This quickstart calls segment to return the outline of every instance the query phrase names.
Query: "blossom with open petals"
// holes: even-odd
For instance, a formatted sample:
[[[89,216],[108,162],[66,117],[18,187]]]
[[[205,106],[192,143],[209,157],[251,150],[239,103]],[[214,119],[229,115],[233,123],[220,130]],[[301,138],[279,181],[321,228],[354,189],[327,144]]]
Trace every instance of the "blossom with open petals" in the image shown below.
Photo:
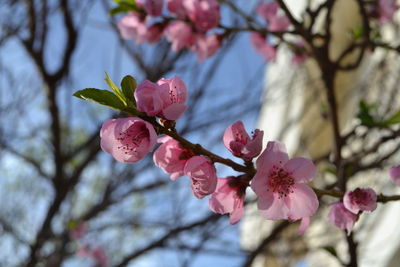
[[[217,180],[216,171],[214,166],[212,162],[207,157],[203,156],[194,156],[188,160],[185,166],[184,170],[185,174],[191,178],[192,190],[194,196],[200,199],[204,198],[206,196],[215,192],[217,184]]]
[[[127,118],[123,118],[108,120],[102,126],[100,133],[102,150],[111,155],[118,161],[123,162],[135,162],[141,159],[149,152],[153,149],[156,143],[157,134],[151,124],[137,117],[129,117]]]
[[[285,145],[279,142],[269,142],[266,148],[257,160],[256,164],[257,168],[257,172],[252,181],[251,187],[258,197],[258,208],[262,216],[270,220],[288,219],[293,221],[312,216],[317,210],[319,203],[316,194],[310,187],[305,184],[313,179],[316,173],[316,168],[311,160],[304,158],[294,158],[290,160],[286,151]]]
[[[377,196],[374,190],[370,188],[363,189],[359,188],[355,189],[356,190],[346,192],[343,198],[343,202],[345,207],[350,211],[355,214],[358,214],[359,211],[372,211],[376,209],[377,205]]]
[[[169,173],[172,180],[175,180],[180,177],[184,175],[184,168],[187,161],[194,155],[191,151],[181,146],[179,142],[175,140],[170,137],[163,137],[158,139],[158,142],[164,143],[153,153],[153,158],[155,165],[163,169],[167,173]]]
[[[346,208],[342,202],[337,202],[330,205],[330,209],[328,215],[329,222],[333,225],[342,229],[346,229],[347,233],[350,234],[354,226],[354,225],[358,218],[358,215],[353,213],[347,209]]]
[[[241,121],[237,121],[226,129],[224,133],[223,140],[225,147],[229,149],[235,156],[244,158],[246,160],[250,160],[257,156],[261,153],[262,147],[263,132],[258,129],[255,130],[251,138],[250,137],[245,130],[243,123]]]
[[[247,185],[242,182],[239,178],[233,177],[229,177],[227,178],[219,178],[218,180],[216,189],[209,200],[209,207],[212,211],[216,213],[223,214],[230,213],[230,223],[235,224],[242,218],[244,211],[244,202],[245,192]]]

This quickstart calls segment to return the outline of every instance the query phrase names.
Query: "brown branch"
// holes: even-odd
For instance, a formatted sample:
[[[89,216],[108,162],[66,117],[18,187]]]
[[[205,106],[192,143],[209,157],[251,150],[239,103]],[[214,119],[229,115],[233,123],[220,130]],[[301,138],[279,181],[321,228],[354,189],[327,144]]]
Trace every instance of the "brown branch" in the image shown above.
[[[221,216],[217,214],[212,214],[200,220],[190,224],[172,229],[158,239],[144,247],[133,252],[128,255],[119,263],[114,266],[121,267],[125,266],[132,260],[144,254],[153,249],[164,246],[168,240],[178,235],[183,232],[196,228],[200,226],[204,226],[209,223],[217,221]]]

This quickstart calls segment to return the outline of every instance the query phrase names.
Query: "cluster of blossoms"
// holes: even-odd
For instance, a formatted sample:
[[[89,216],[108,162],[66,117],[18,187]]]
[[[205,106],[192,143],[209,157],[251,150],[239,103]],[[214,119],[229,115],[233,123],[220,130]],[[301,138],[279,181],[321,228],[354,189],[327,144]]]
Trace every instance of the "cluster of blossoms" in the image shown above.
[[[133,11],[124,16],[118,23],[118,27],[121,34],[124,39],[130,39],[134,38],[138,44],[145,42],[152,44],[159,41],[164,35],[171,44],[171,50],[178,51],[187,48],[194,52],[198,55],[198,60],[202,61],[216,53],[220,46],[223,36],[215,34],[216,33],[212,30],[218,26],[220,18],[220,7],[217,0],[166,0],[166,6],[167,12],[163,15],[164,0],[137,0],[136,3],[139,7],[138,11]]]
[[[355,223],[359,218],[362,211],[366,211],[370,212],[374,211],[377,207],[377,196],[374,190],[370,188],[361,189],[361,188],[354,189],[356,190],[346,192],[343,198],[343,202],[338,202],[331,204],[329,213],[328,215],[330,223],[342,229],[346,229],[347,233],[350,234],[353,228]]]
[[[342,202],[333,203],[330,207],[329,215],[328,215],[330,223],[342,229],[346,230],[348,234],[350,234],[356,222],[363,211],[372,212],[377,208],[377,196],[374,190],[370,188],[361,189],[361,188],[354,189],[356,190],[346,192],[343,198]],[[390,168],[389,172],[392,183],[400,187],[400,166]]]
[[[262,2],[258,5],[257,9],[257,13],[267,24],[267,28],[269,32],[281,33],[287,31],[291,25],[290,21],[284,13],[279,7],[278,3],[274,1],[270,2]],[[276,59],[278,44],[271,44],[269,38],[268,34],[262,34],[258,32],[254,32],[250,34],[251,42],[256,51],[262,55],[266,61],[275,61]],[[304,43],[300,42],[293,44],[292,43],[290,48],[293,50],[292,62],[297,65],[303,63],[307,58],[307,57],[304,51]]]
[[[108,261],[106,253],[102,247],[98,246],[94,246],[87,244],[80,246],[76,253],[77,256],[90,259],[95,263],[95,266],[104,267],[108,266]],[[87,227],[86,223],[80,223],[69,232],[71,239],[76,241],[78,242],[85,236],[87,231]]]
[[[223,142],[226,148],[235,156],[242,159],[246,166],[252,166],[252,161],[255,157],[259,156],[256,162],[257,171],[253,175],[246,174],[224,178],[218,178],[214,163],[207,155],[201,154],[189,146],[185,146],[177,140],[166,136],[157,139],[157,132],[152,124],[146,118],[152,119],[157,116],[163,124],[167,125],[181,117],[187,107],[185,103],[187,94],[186,86],[180,78],[176,77],[171,79],[161,79],[156,83],[145,81],[138,85],[134,93],[137,108],[145,117],[131,117],[109,120],[104,123],[100,132],[102,149],[121,162],[135,162],[141,159],[155,147],[157,141],[162,144],[155,150],[153,157],[154,163],[164,171],[174,180],[186,174],[190,178],[193,195],[199,199],[211,195],[209,199],[209,206],[212,211],[222,214],[230,214],[230,222],[235,225],[243,215],[246,190],[249,185],[258,197],[258,207],[262,216],[270,220],[278,220],[283,219],[293,221],[302,220],[301,233],[305,230],[309,221],[309,217],[315,213],[318,207],[318,200],[314,191],[305,184],[311,181],[316,173],[316,168],[310,160],[305,158],[294,158],[290,160],[282,143],[276,142],[269,142],[266,148],[262,153],[263,131],[256,129],[250,136],[246,131],[241,121],[235,122],[226,129],[223,136]]]
[[[372,11],[372,15],[377,19],[380,24],[385,24],[391,22],[395,13],[400,7],[396,2],[396,0],[381,0],[377,1],[376,6]]]

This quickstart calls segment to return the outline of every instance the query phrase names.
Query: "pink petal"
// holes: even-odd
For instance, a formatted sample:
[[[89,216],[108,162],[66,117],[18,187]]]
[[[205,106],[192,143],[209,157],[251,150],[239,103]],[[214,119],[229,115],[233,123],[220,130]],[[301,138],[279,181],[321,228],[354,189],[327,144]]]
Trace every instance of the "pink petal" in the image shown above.
[[[289,218],[292,220],[296,220],[305,217],[310,217],[315,213],[318,208],[319,204],[318,199],[315,193],[309,186],[302,184],[294,184],[292,187],[293,192],[287,197],[289,200],[288,202],[290,211],[289,214]]]
[[[268,194],[262,196],[264,197],[259,197],[258,202],[258,208],[260,212],[263,217],[269,220],[273,220],[288,219],[289,209],[286,204],[284,198],[280,198],[276,196],[274,196],[272,192]]]
[[[301,221],[300,225],[298,229],[298,233],[299,235],[303,235],[308,228],[310,223],[310,217],[303,217],[301,220]]]
[[[309,182],[313,179],[316,174],[316,168],[312,161],[306,158],[297,157],[299,158],[295,158],[291,159],[285,164],[284,169],[292,174],[293,178],[294,178],[296,183],[305,183]]]
[[[186,110],[188,108],[186,105],[177,103],[169,106],[162,111],[164,118],[170,120],[175,120],[179,119]]]
[[[278,142],[274,141],[276,142],[268,142],[266,149],[263,152],[257,160],[256,162],[257,170],[263,170],[263,172],[265,172],[269,173],[273,166],[279,167],[283,167],[289,159],[288,154],[287,154],[285,145],[282,143]]]
[[[237,200],[238,203],[236,203],[235,208],[231,214],[230,215],[230,224],[235,224],[240,221],[240,220],[243,216],[244,212],[244,202],[242,198],[241,200]]]
[[[251,181],[251,187],[258,197],[262,197],[270,194],[270,193],[267,186],[268,184],[268,179],[267,174],[266,172],[258,171],[257,171],[255,175]]]

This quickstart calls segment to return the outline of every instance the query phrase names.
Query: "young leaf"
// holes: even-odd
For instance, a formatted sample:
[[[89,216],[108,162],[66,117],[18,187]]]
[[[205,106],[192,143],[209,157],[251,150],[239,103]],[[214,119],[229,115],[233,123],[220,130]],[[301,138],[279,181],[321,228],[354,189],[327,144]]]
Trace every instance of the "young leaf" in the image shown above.
[[[124,94],[125,98],[136,106],[136,102],[134,96],[134,92],[137,86],[137,82],[136,81],[132,76],[128,75],[126,76],[125,76],[121,82],[121,86],[123,94]]]
[[[105,80],[109,86],[118,98],[122,101],[125,106],[126,104],[126,100],[123,93],[122,92],[115,84],[110,78],[106,72],[106,76]]]
[[[107,90],[104,90],[92,88],[85,88],[87,89],[80,90],[74,93],[73,96],[80,98],[84,100],[90,101],[103,105],[110,107],[117,110],[124,110],[125,108],[125,104],[115,95],[111,92]]]
[[[398,111],[386,120],[383,122],[381,123],[388,126],[391,125],[400,123],[400,110]]]

